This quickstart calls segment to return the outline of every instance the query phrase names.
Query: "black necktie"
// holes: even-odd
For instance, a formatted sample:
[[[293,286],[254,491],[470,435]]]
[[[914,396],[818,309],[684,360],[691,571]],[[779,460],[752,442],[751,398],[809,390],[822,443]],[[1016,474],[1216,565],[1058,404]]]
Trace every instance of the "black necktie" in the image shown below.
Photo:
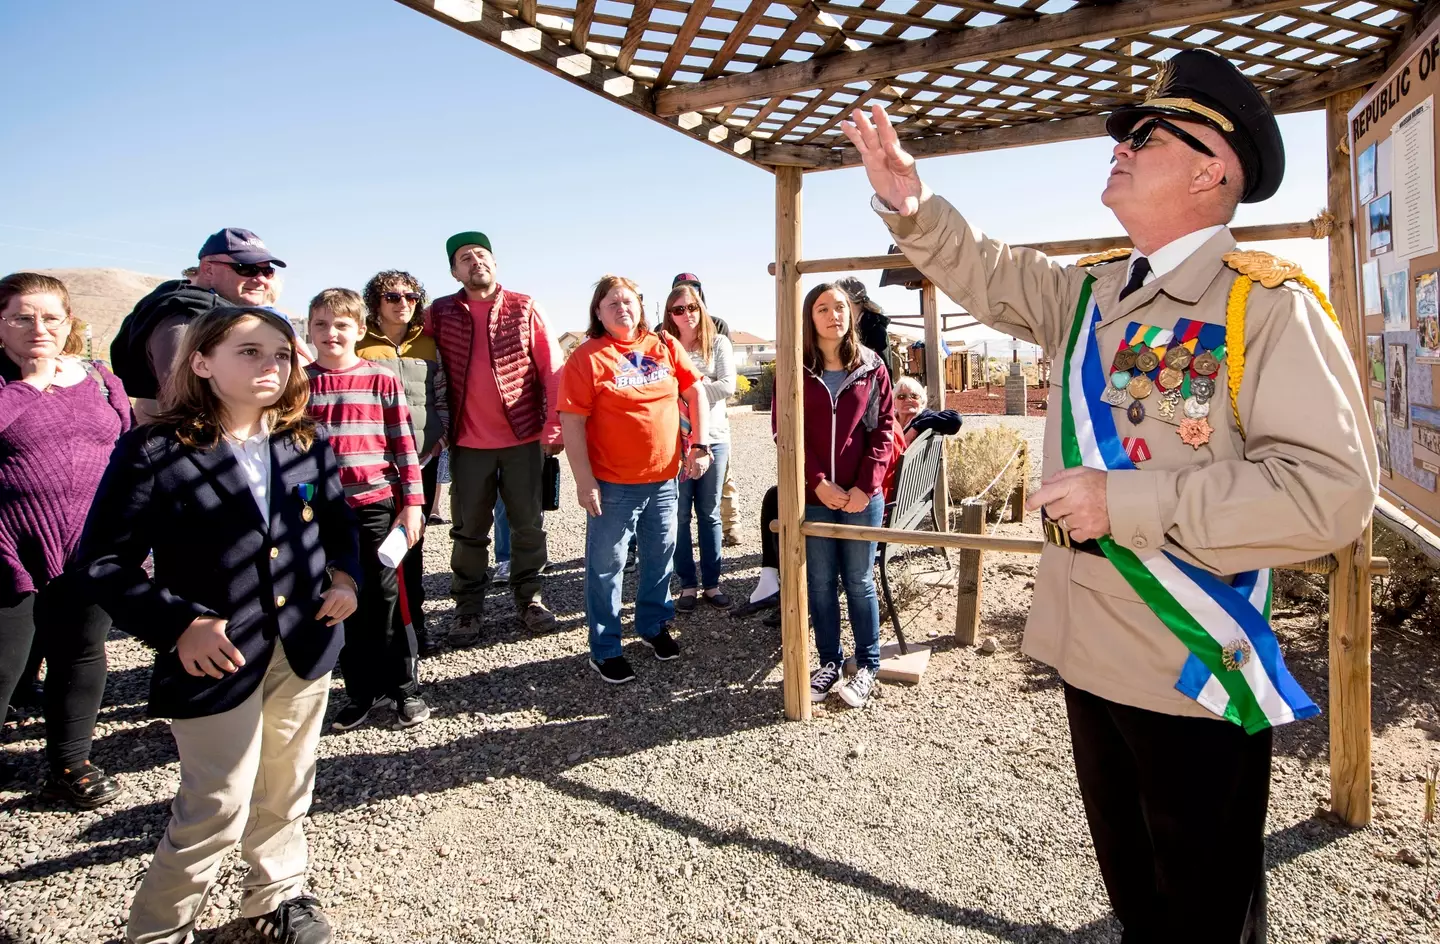
[[[1128,281],[1120,293],[1119,299],[1123,300],[1129,295],[1143,286],[1145,280],[1151,271],[1151,265],[1147,257],[1141,256],[1132,264]]]

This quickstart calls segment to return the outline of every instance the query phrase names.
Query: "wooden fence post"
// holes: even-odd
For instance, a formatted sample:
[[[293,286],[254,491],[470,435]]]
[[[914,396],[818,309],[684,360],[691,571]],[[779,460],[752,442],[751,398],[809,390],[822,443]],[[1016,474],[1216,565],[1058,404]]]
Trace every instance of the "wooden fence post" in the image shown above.
[[[1019,464],[1022,474],[1009,499],[1011,522],[1017,522],[1023,521],[1025,511],[1024,507],[1027,496],[1028,482],[1028,443],[1021,443],[1019,456],[1015,459]]]
[[[1329,579],[1329,698],[1331,809],[1352,827],[1368,825],[1372,820],[1371,723],[1371,588],[1372,524],[1358,542],[1335,553],[1337,565]]]
[[[922,284],[920,293],[922,313],[925,327],[925,367],[928,400],[931,409],[942,410],[946,408],[945,403],[946,382],[943,362],[940,352],[942,341],[936,286],[926,279]],[[936,516],[941,531],[948,531],[951,526],[948,467],[948,450],[943,442],[938,470],[934,501]]]
[[[980,597],[982,585],[983,552],[978,550],[961,550],[959,557],[957,583],[958,592],[955,625],[955,637],[958,645],[972,646],[976,642],[980,618]],[[962,533],[982,535],[986,533],[986,504],[983,500],[971,498],[962,501],[960,529]]]

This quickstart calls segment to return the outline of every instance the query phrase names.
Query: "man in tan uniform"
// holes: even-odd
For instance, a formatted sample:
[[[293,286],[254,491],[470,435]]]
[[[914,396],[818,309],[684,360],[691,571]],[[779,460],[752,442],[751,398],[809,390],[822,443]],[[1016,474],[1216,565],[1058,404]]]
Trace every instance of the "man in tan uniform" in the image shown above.
[[[1024,642],[1025,653],[1054,667],[1063,679],[1077,774],[1101,870],[1126,943],[1265,941],[1264,823],[1268,797],[1272,726],[1318,711],[1290,677],[1268,628],[1268,568],[1329,553],[1360,535],[1372,511],[1379,473],[1364,396],[1341,333],[1299,269],[1262,253],[1239,254],[1228,227],[1237,205],[1273,196],[1283,175],[1283,148],[1273,116],[1259,93],[1226,59],[1189,49],[1168,62],[1144,102],[1116,110],[1106,127],[1117,142],[1103,197],[1137,247],[1129,259],[1088,267],[1060,265],[1039,253],[991,240],[925,187],[880,108],[843,125],[863,157],[878,211],[912,264],[980,320],[1018,338],[1039,343],[1055,359],[1044,449],[1044,483],[1028,507],[1044,509],[1046,539]]]

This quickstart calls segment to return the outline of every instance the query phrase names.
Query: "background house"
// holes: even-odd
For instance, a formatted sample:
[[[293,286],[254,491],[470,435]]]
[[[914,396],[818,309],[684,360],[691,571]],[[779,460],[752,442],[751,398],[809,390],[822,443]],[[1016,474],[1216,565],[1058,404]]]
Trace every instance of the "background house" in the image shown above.
[[[734,353],[736,370],[742,370],[748,368],[757,369],[775,360],[776,351],[774,342],[746,332],[732,329],[730,337]]]

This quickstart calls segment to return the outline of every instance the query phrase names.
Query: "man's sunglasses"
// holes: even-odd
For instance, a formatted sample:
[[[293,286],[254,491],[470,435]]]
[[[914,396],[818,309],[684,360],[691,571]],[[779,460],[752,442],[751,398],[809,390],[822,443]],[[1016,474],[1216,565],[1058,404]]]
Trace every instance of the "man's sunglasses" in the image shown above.
[[[1160,118],[1155,118],[1145,122],[1120,139],[1133,151],[1139,151],[1148,144],[1157,128],[1162,128],[1191,148],[1207,156],[1216,157],[1214,151],[1192,135],[1167,120]]]
[[[275,276],[276,270],[271,264],[250,264],[225,261],[221,263],[227,265],[240,276],[246,278],[252,278],[262,275],[267,278]]]
[[[688,313],[691,314],[701,311],[699,307],[696,303],[689,303],[685,305],[677,305],[670,308],[667,312],[674,317],[678,317]]]
[[[402,300],[417,306],[421,299],[420,294],[415,292],[408,292],[404,293],[394,292],[384,292],[381,296],[384,301],[393,304],[399,304]]]

